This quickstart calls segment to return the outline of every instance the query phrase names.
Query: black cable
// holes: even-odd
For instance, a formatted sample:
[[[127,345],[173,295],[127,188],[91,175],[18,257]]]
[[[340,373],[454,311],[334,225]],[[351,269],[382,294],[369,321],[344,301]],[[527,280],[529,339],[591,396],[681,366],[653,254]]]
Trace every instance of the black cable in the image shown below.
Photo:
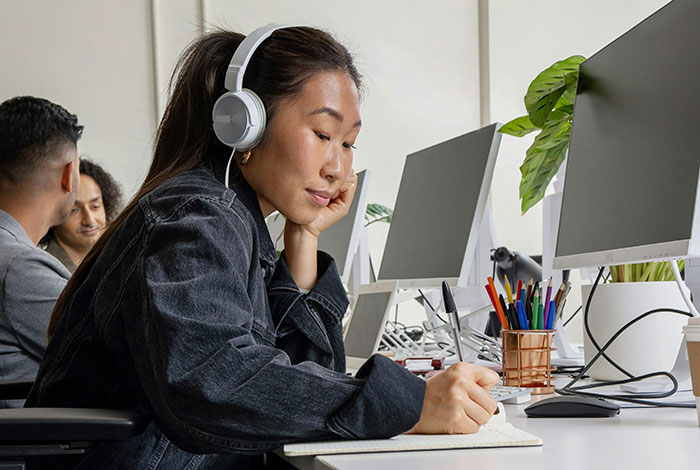
[[[564,374],[568,375],[575,374],[580,374],[583,369],[583,366],[556,366],[554,371],[552,372],[555,374]]]
[[[583,305],[579,306],[577,310],[572,314],[570,318],[566,320],[563,324],[563,327],[566,327],[575,317],[582,309]]]
[[[444,323],[446,324],[447,323],[439,314],[433,307],[426,297],[423,293],[421,289],[417,289],[420,295],[434,314]]]
[[[582,312],[583,304],[576,309],[576,311],[563,323],[563,327],[566,327],[576,316],[581,310]],[[605,282],[606,284],[610,277],[611,273],[609,271],[608,273],[604,279],[604,284]]]
[[[604,353],[620,335],[635,323],[655,313],[667,312],[679,314],[686,316],[693,316],[689,312],[668,308],[653,309],[638,316],[628,322],[613,335],[601,348],[592,336],[588,319],[590,304],[596,288],[601,279],[604,268],[600,268],[598,275],[591,289],[584,313],[584,325],[590,340],[598,352],[582,370],[566,385],[561,389],[555,389],[559,393],[565,395],[580,395],[598,398],[605,398],[613,400],[642,405],[649,405],[659,407],[688,408],[695,408],[695,404],[660,403],[646,400],[664,398],[672,395],[678,391],[678,381],[671,373],[663,371],[654,372],[638,376],[632,375]],[[591,393],[581,391],[604,386],[620,385],[660,376],[668,377],[673,385],[669,392],[638,394],[633,399],[628,395],[611,395]],[[601,356],[605,357],[610,364],[629,377],[626,379],[578,386],[574,386]]]

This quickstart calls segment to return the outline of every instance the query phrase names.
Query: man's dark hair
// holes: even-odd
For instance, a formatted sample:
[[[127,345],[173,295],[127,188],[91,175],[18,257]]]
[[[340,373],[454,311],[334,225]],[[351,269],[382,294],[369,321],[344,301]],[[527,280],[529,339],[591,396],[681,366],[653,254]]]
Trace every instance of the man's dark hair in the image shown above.
[[[121,207],[122,199],[121,189],[119,185],[110,174],[99,165],[81,156],[79,170],[81,175],[85,175],[90,177],[94,180],[101,190],[103,203],[106,217],[106,222],[109,223],[115,219]]]
[[[64,108],[45,99],[28,96],[18,96],[0,103],[0,180],[12,183],[17,183],[33,175],[56,155],[55,151],[61,149],[67,144],[76,144],[82,134],[83,126],[78,124],[77,116],[69,112]]]

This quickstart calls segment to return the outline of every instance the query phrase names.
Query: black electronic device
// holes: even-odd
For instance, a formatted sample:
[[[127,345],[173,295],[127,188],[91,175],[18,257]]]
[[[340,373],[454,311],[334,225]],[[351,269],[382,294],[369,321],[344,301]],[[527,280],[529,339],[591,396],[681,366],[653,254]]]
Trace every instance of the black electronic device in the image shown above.
[[[514,293],[519,280],[523,281],[524,286],[531,279],[538,281],[543,278],[541,264],[531,257],[517,251],[511,252],[507,247],[503,246],[492,251],[491,258],[496,264],[496,277],[503,286],[505,273],[507,275],[511,284],[511,288]]]
[[[538,401],[525,408],[525,412],[528,417],[538,418],[569,417],[612,417],[620,414],[620,406],[601,398],[597,398],[582,396],[568,395],[549,398]]]

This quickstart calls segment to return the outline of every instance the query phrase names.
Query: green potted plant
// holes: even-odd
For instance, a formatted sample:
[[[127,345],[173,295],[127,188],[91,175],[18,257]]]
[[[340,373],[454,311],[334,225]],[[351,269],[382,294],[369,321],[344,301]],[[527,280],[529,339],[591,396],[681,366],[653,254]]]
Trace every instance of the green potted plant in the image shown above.
[[[544,197],[547,187],[565,159],[569,144],[574,101],[579,71],[579,64],[585,60],[583,56],[576,55],[556,62],[539,74],[531,83],[524,98],[525,106],[528,114],[515,118],[502,126],[499,132],[517,137],[522,137],[536,131],[540,131],[527,151],[525,159],[520,167],[521,179],[519,194],[521,201],[521,210],[524,214]]]

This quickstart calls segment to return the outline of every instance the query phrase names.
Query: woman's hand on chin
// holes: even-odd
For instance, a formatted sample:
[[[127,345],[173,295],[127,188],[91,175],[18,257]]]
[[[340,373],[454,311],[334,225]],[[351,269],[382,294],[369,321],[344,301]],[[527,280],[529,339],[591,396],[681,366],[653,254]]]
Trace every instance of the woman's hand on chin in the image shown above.
[[[338,221],[347,214],[352,203],[357,185],[358,177],[353,171],[348,177],[344,179],[339,188],[337,194],[334,194],[329,203],[320,213],[317,218],[307,225],[303,226],[305,230],[315,237],[319,237],[321,233]]]

